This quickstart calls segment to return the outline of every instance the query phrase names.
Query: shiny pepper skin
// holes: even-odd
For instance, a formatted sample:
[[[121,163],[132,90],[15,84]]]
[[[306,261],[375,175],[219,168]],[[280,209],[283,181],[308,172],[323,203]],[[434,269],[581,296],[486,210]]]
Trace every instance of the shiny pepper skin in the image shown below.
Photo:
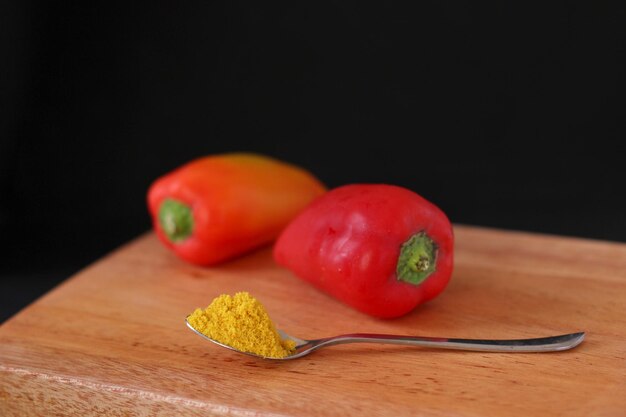
[[[297,166],[262,155],[249,153],[230,153],[206,156],[192,161],[157,179],[148,190],[147,201],[154,229],[162,242],[181,258],[191,263],[207,266],[212,265],[231,259],[275,240],[284,227],[308,204],[326,191],[325,186],[309,172]]]
[[[437,207],[414,192],[398,186],[381,184],[352,184],[333,189],[317,199],[296,217],[281,234],[274,247],[274,257],[277,263],[289,269],[297,276],[339,300],[366,314],[382,318],[393,318],[407,314],[420,304],[432,299],[441,293],[449,282],[453,267],[453,230],[447,216]]]

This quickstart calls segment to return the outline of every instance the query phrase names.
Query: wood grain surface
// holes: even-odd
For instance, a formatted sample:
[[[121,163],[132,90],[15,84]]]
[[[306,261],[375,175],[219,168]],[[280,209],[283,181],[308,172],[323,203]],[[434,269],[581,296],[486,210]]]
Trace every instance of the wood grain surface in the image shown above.
[[[397,320],[372,319],[326,296],[273,263],[269,247],[216,268],[201,268],[185,264],[161,246],[152,234],[143,235],[70,279],[0,326],[0,416],[20,416],[323,416],[370,415],[383,416],[626,416],[626,245],[613,243],[457,226],[455,271],[450,285],[440,297]],[[184,326],[184,317],[196,307],[205,307],[216,295],[246,290],[262,301],[279,328],[306,339],[353,332],[372,332],[470,338],[520,338],[586,331],[587,339],[574,350],[556,353],[477,353],[379,345],[347,345],[325,348],[303,359],[281,362],[257,359],[223,349],[201,339]]]

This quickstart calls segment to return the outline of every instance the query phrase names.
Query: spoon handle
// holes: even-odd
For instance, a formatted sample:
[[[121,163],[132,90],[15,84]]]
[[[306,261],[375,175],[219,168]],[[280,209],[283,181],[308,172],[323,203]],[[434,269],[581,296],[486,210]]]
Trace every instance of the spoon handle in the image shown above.
[[[585,336],[584,332],[547,337],[524,339],[498,340],[465,339],[405,336],[361,333],[343,335],[310,341],[315,349],[325,346],[350,343],[370,343],[393,344],[473,351],[502,352],[548,352],[568,350],[576,346],[582,342]]]

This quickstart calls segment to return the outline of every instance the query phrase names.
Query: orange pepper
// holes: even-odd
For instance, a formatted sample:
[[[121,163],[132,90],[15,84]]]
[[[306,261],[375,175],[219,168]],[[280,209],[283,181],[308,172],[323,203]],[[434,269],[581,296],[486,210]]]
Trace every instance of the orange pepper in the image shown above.
[[[326,191],[325,186],[309,172],[299,167],[266,156],[248,153],[231,153],[204,157],[194,160],[159,178],[150,186],[147,197],[149,210],[155,231],[162,242],[184,260],[199,265],[212,265],[235,257],[272,242],[292,219],[314,199]]]

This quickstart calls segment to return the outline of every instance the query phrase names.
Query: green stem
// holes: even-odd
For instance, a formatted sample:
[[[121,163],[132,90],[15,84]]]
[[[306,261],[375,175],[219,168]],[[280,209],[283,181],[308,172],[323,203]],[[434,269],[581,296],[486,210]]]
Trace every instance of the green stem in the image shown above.
[[[192,212],[191,208],[186,204],[174,199],[165,199],[161,204],[159,208],[158,218],[161,228],[170,241],[177,243],[183,241],[191,235],[193,230],[194,224]]]
[[[436,264],[437,246],[429,236],[423,230],[411,236],[407,241],[403,243],[399,255],[396,269],[397,279],[415,285],[419,285],[436,270]]]

